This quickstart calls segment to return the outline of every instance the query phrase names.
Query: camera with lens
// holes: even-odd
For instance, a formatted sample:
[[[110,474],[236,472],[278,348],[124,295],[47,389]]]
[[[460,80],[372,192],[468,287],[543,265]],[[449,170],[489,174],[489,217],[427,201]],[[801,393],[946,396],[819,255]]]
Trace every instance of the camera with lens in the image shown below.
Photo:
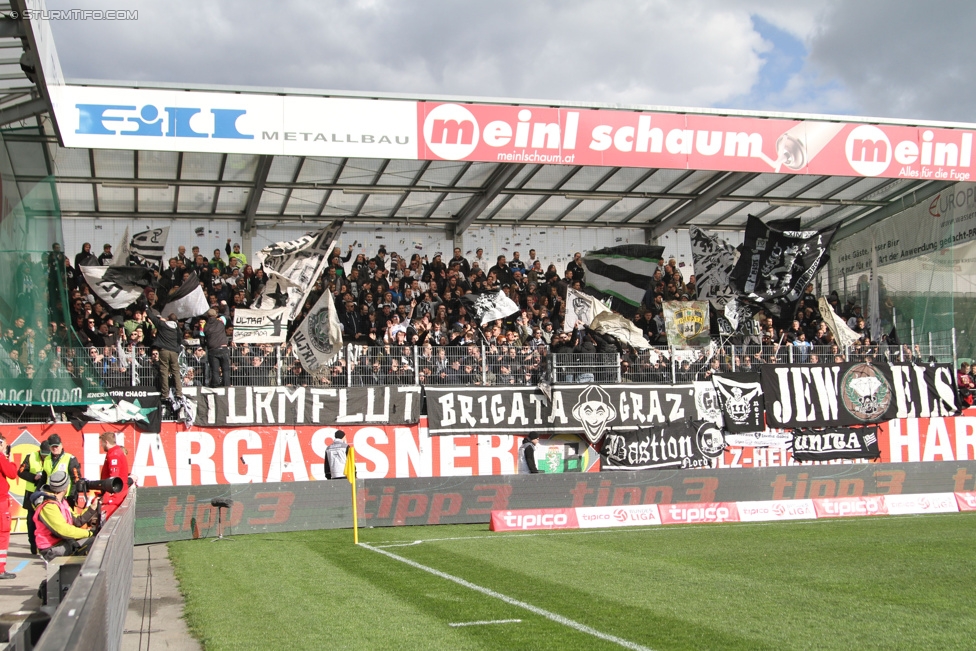
[[[95,480],[81,479],[78,485],[78,492],[82,494],[92,491],[100,491],[104,493],[116,494],[122,492],[124,487],[123,480],[117,476],[112,478],[101,480]]]

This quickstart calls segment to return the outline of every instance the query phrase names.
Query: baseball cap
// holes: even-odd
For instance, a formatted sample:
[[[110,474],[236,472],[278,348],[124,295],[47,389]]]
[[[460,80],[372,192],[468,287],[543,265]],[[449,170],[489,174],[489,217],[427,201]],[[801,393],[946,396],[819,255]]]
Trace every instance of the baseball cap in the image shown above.
[[[58,445],[62,445],[61,437],[57,434],[53,434],[48,437],[46,442],[51,446]]]

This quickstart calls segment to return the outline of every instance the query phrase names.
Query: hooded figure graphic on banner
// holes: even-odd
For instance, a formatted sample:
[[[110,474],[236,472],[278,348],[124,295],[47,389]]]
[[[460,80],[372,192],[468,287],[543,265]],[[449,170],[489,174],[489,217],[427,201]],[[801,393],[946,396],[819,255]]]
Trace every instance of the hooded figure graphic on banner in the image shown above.
[[[617,414],[609,394],[599,386],[591,385],[580,394],[578,401],[572,411],[572,415],[583,424],[584,434],[593,445],[603,436],[608,424],[616,418]]]

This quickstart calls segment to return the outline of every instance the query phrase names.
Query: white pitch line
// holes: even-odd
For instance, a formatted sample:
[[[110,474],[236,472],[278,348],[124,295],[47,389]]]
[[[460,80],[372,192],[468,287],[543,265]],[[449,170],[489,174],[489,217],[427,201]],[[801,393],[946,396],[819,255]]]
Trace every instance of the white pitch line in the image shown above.
[[[496,599],[508,604],[528,611],[575,630],[635,651],[653,651],[648,647],[599,631],[583,624],[525,602],[521,601],[470,582],[459,577],[454,576],[385,550],[377,548],[365,543],[360,543],[360,546],[398,561],[420,570]]]
[[[448,623],[449,627],[464,627],[468,626],[491,625],[498,624],[521,623],[522,619],[504,619],[502,620],[490,620],[467,622]]]
[[[394,543],[374,544],[373,548],[383,548],[413,546],[423,543],[474,540],[503,540],[516,537],[564,536],[614,533],[614,534],[685,531],[703,528],[713,528],[718,524],[730,524],[739,528],[772,526],[786,524],[820,524],[828,522],[859,522],[871,521],[873,518],[846,518],[840,519],[826,518],[818,519],[813,518],[802,520],[749,522],[707,523],[696,524],[660,525],[637,527],[615,527],[580,530],[538,530],[521,533],[499,532],[489,535],[448,537],[417,540],[407,543]],[[886,519],[947,516],[958,515],[954,513],[941,513],[939,514],[908,514],[883,516]]]

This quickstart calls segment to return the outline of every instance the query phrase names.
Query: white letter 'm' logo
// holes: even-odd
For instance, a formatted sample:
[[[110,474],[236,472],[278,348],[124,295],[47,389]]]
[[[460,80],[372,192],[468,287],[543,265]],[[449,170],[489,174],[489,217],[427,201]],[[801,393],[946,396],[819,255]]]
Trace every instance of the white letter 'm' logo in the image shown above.
[[[845,151],[848,162],[857,173],[866,176],[876,176],[885,172],[891,163],[892,155],[892,150],[890,142],[886,134],[878,127],[871,125],[860,125],[852,130],[847,137]]]
[[[474,115],[465,107],[454,104],[443,104],[433,109],[426,117],[424,124],[424,135],[425,141],[431,151],[439,157],[448,160],[460,160],[470,155],[477,146],[479,138],[479,127]]]

